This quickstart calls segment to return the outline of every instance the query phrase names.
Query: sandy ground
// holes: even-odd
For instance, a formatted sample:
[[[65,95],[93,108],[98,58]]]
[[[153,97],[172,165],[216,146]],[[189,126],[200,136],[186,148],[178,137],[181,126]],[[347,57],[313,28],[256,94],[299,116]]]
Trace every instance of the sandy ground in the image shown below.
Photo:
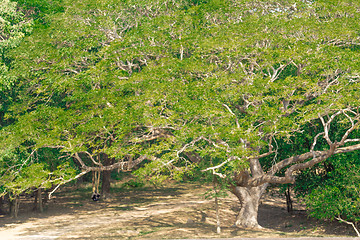
[[[18,220],[4,216],[0,217],[0,240],[21,239],[35,239],[44,240],[50,239],[151,239],[222,238],[243,238],[328,237],[351,237],[355,236],[353,229],[348,225],[335,222],[324,222],[308,218],[303,206],[295,204],[296,211],[292,214],[287,213],[284,198],[271,192],[266,194],[259,209],[259,223],[265,228],[261,230],[249,230],[236,228],[232,226],[235,220],[236,214],[239,210],[239,205],[236,198],[230,195],[220,200],[220,211],[222,230],[221,234],[216,234],[216,219],[213,199],[205,199],[203,194],[209,188],[188,184],[180,184],[170,188],[158,188],[124,189],[117,187],[113,187],[112,198],[95,202],[91,201],[90,197],[89,188],[67,187],[58,192],[47,204],[44,213],[38,213],[31,211],[33,199],[24,199]]]

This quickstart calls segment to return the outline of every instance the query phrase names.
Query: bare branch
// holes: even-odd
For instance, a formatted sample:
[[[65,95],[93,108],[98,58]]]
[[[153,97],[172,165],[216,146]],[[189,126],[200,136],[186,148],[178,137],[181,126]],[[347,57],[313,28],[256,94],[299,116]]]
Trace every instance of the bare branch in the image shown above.
[[[271,65],[272,73],[271,73],[269,68],[268,70],[268,76],[270,76],[270,81],[268,82],[273,82],[278,79],[278,78],[283,70],[289,65],[293,63],[293,61],[289,61],[288,63],[284,64],[280,64],[280,66],[276,69],[272,66]]]
[[[296,164],[292,166],[286,170],[285,175],[286,177],[290,177],[294,171],[304,169],[311,167],[320,162],[326,159],[332,155],[334,154],[336,148],[336,144],[332,144],[334,145],[331,145],[329,150],[325,151],[323,155],[317,158],[313,158],[313,159],[307,162],[301,163]]]
[[[252,179],[248,182],[248,186],[258,186],[264,183],[292,183],[296,179],[292,175],[293,171],[304,169],[312,166],[324,160],[332,155],[354,151],[360,149],[360,144],[339,148],[336,149],[337,144],[331,145],[329,150],[309,152],[288,158],[281,161],[273,166],[266,174],[256,177]],[[284,177],[274,176],[277,172],[286,167],[293,164],[296,164],[287,169]],[[308,159],[312,158],[315,153],[316,158],[304,163]]]
[[[108,171],[116,169],[120,169],[124,171],[127,171],[139,164],[146,159],[152,160],[156,160],[159,159],[153,156],[143,155],[134,160],[125,161],[117,162],[113,164],[105,166],[102,165],[94,167],[87,166],[83,161],[79,155],[79,153],[76,153],[72,156],[74,156],[76,160],[80,163],[82,169],[83,169],[89,172],[90,171]]]
[[[332,115],[326,123],[325,122],[324,118],[319,114],[319,118],[321,121],[324,128],[324,133],[325,133],[324,137],[330,147],[333,143],[330,139],[329,134],[330,126],[332,122],[335,118],[337,116],[344,112],[346,110],[340,110]]]
[[[346,113],[346,110],[344,110],[343,114],[348,118],[351,123],[352,127],[348,129],[344,135],[343,136],[340,142],[339,141],[339,146],[342,146],[346,141],[346,140],[350,133],[358,127],[360,123],[359,121],[355,123],[353,119]],[[350,112],[354,113],[353,111],[349,110]],[[356,112],[355,114],[357,115]]]
[[[142,136],[130,141],[130,143],[135,143],[133,144],[146,142],[161,138],[167,138],[173,136],[170,132],[166,131],[166,129],[176,129],[174,128],[169,126],[167,127],[151,127],[153,126],[149,127],[151,129],[151,133]]]
[[[329,145],[333,144],[332,143],[329,137],[328,132],[329,134],[328,124],[324,122],[326,121],[324,119],[319,113],[319,117],[321,121],[324,128],[324,137]]]
[[[95,165],[101,166],[103,165],[99,162],[96,162],[94,158],[92,156],[88,151],[84,151],[84,153],[88,155],[91,160]]]
[[[344,220],[343,219],[339,217],[336,217],[334,218],[341,222],[343,222],[352,226],[356,233],[357,233],[358,237],[360,237],[360,233],[358,229],[356,227],[353,222],[351,222]]]
[[[90,171],[85,170],[74,177],[63,182],[62,182],[55,187],[48,195],[48,199],[51,199],[52,194],[62,185],[63,185],[80,177],[84,175]]]
[[[238,129],[240,129],[240,125],[237,117],[234,113],[230,108],[230,107],[225,104],[221,104],[226,108],[227,108],[227,109],[235,118],[236,124]]]
[[[352,142],[356,142],[360,141],[360,139],[347,139],[343,142],[345,143]]]
[[[181,44],[180,53],[180,60],[183,60],[184,49],[182,45]]]
[[[273,153],[275,152],[272,150],[272,147],[269,151],[269,152],[264,153],[258,156],[257,158],[260,158],[258,159],[266,157],[272,154]]]
[[[10,174],[15,175],[19,174],[22,169],[27,163],[34,155],[34,153],[37,151],[35,150],[37,149],[33,150],[30,154],[25,160],[25,161],[20,164],[18,164],[10,166],[8,164],[8,167],[6,171],[4,172],[2,176],[5,176],[7,174],[12,170],[18,167],[20,168],[18,169],[13,173]]]
[[[231,161],[236,159],[238,160],[241,158],[235,156],[229,157],[227,160],[216,166],[207,168],[201,171],[203,172],[211,170],[214,170],[220,168],[226,164],[227,163]]]
[[[326,92],[330,86],[332,86],[334,84],[338,84],[339,83],[338,80],[339,77],[335,78],[334,80],[327,84],[322,93],[322,94],[326,93]]]
[[[339,146],[341,146],[346,142],[347,138],[352,131],[358,127],[360,123],[358,122],[352,126],[353,127],[349,128],[343,136],[340,142],[339,141]]]
[[[213,141],[209,139],[204,137],[205,136],[201,136],[186,144],[178,151],[177,152],[177,157],[181,158],[180,157],[179,155],[187,149],[188,147],[193,146],[199,141],[202,140],[204,140],[211,144],[215,147],[217,148],[224,149],[224,148],[218,145]],[[224,142],[221,143],[226,146],[225,152],[230,152],[228,144],[227,144]]]
[[[326,133],[323,132],[318,134],[317,134],[314,139],[314,141],[311,147],[310,151],[313,153],[314,152],[314,148],[315,148],[317,142],[317,138],[322,135]],[[315,154],[313,154],[314,159],[315,158]]]
[[[56,146],[48,145],[44,145],[40,147],[49,148],[58,149],[65,148],[65,146],[61,145],[54,145]]]
[[[344,135],[343,136],[341,140],[338,144],[338,146],[342,146],[345,143],[350,141],[346,141],[346,140],[350,133],[358,127],[360,123],[359,122],[355,123],[353,119],[346,113],[348,111],[356,115],[358,115],[350,109],[345,109],[341,110],[332,115],[326,123],[323,117],[319,115],[319,117],[324,127],[324,131],[325,135],[324,137],[330,146],[332,143],[329,137],[330,124],[338,115],[343,114],[348,118],[351,123],[352,127],[348,129]]]
[[[221,178],[226,178],[226,175],[225,175],[221,173],[219,173],[214,170],[213,169],[213,174],[219,176]]]
[[[195,139],[189,143],[185,144],[178,152],[177,150],[177,155],[180,159],[180,156],[178,156],[188,148],[188,147],[196,145],[195,144],[195,143],[203,139],[203,137],[201,136]]]
[[[353,126],[354,126],[354,122],[352,118],[345,112],[347,111],[344,111],[343,114],[348,118],[352,125]],[[350,112],[354,113],[353,111]],[[355,113],[355,114],[356,114],[357,113]]]

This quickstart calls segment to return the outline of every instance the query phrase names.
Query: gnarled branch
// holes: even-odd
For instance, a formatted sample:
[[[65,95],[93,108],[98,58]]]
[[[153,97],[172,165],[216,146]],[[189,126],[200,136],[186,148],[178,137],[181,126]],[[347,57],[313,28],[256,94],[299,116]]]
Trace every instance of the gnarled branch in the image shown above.
[[[291,157],[283,160],[273,166],[266,174],[250,179],[249,180],[247,185],[255,187],[265,183],[293,183],[295,180],[294,176],[292,175],[295,171],[311,167],[318,163],[323,161],[332,155],[336,154],[349,152],[357,150],[360,150],[360,144],[345,147],[337,148],[336,144],[330,145],[330,149],[322,151],[309,152]],[[289,168],[285,173],[285,177],[274,176],[278,171],[288,166],[293,165],[291,164],[295,164]],[[313,157],[314,153],[316,157],[309,161],[305,162],[307,160]]]

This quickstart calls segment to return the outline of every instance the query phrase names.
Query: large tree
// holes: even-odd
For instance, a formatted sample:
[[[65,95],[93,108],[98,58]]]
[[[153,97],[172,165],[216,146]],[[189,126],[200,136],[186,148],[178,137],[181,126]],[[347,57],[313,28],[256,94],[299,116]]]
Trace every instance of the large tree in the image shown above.
[[[80,163],[84,173],[92,170],[129,169],[147,158],[151,160],[138,172],[158,179],[167,174],[177,178],[196,167],[226,179],[242,206],[235,225],[245,227],[258,227],[257,214],[259,200],[269,183],[293,183],[298,171],[312,166],[333,155],[360,149],[355,132],[359,125],[359,54],[358,15],[359,3],[352,1],[302,1],[298,0],[268,1],[234,0],[230,1],[155,1],[135,0],[124,2],[102,1],[100,5],[94,0],[64,3],[67,7],[65,11],[54,15],[46,28],[37,29],[14,54],[22,92],[10,112],[18,122],[3,130],[2,135],[15,145],[24,141],[33,141],[33,149],[58,148]],[[303,133],[312,136],[312,143],[301,152],[279,159],[279,152],[285,151],[276,141],[292,141],[293,136],[300,138]],[[105,166],[99,159],[100,153],[114,159],[114,164]],[[263,168],[262,161],[271,157],[271,167]],[[331,129],[336,123],[340,132],[333,136]],[[316,145],[322,138],[327,144]]]

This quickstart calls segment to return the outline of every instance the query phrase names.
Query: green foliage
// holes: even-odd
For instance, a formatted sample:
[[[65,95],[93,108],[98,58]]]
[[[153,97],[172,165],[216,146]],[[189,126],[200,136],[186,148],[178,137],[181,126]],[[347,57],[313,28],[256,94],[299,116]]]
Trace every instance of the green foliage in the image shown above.
[[[8,52],[18,46],[26,35],[30,34],[32,30],[33,22],[31,19],[26,18],[24,13],[17,8],[17,3],[7,0],[1,0],[0,3],[0,130],[4,125],[8,125],[11,121],[4,119],[4,115],[8,108],[12,103],[14,99],[14,94],[15,92],[14,85],[16,81],[16,77],[9,71],[11,68],[11,63],[13,59],[8,55]]]
[[[229,181],[222,179],[214,175],[212,180],[213,182],[213,189],[210,189],[204,193],[205,198],[207,199],[211,199],[216,197],[219,198],[223,198],[228,196],[229,188]]]
[[[76,174],[75,167],[70,164],[69,159],[59,158],[60,153],[50,149],[43,149],[37,152],[29,153],[25,147],[14,150],[10,148],[0,154],[0,187],[1,191],[0,195],[10,194],[10,196],[17,196],[22,193],[31,192],[39,188],[48,189],[55,185],[61,184],[70,181]]]
[[[33,188],[37,188],[41,186],[42,184],[48,180],[47,177],[48,179],[49,172],[45,171],[44,168],[43,164],[33,164],[31,165],[23,168],[21,172],[17,175],[13,176],[13,179],[5,184],[5,188],[14,195],[18,196],[20,194],[24,192]]]
[[[22,167],[18,172],[10,171],[2,175],[0,180],[2,191],[3,189],[2,195],[8,193],[12,196],[17,196],[25,192],[31,192],[39,188],[45,189],[49,189],[54,185],[60,184],[74,177],[76,171],[70,168],[67,163],[59,166],[56,170],[52,172],[47,169],[43,163],[35,163],[30,165]]]
[[[63,12],[65,8],[65,7],[62,0],[47,0],[43,1],[39,0],[17,0],[16,2],[25,10],[30,11],[33,13],[41,15],[49,14],[53,14],[59,12]]]
[[[17,9],[17,4],[8,0],[1,0],[0,3],[0,95],[4,95],[3,90],[8,89],[12,86],[12,79],[9,75],[8,69],[10,60],[7,57],[6,53],[11,49],[17,47],[25,36],[25,35],[30,33],[32,29],[32,21],[25,18],[23,13]],[[0,105],[0,111],[2,111],[3,106]]]
[[[319,115],[326,117],[341,109],[358,107],[360,103],[360,85],[358,68],[360,64],[358,14],[359,4],[355,1],[302,1],[298,0],[270,1],[241,0],[237,1],[152,0],[104,1],[91,0],[73,1],[37,1],[18,1],[21,7],[33,12],[32,16],[41,19],[31,35],[26,36],[17,48],[9,50],[7,57],[13,60],[5,75],[14,77],[16,83],[10,109],[6,107],[3,118],[13,120],[0,132],[0,148],[4,155],[8,144],[14,150],[24,145],[38,152],[54,148],[69,156],[79,153],[94,157],[104,153],[118,161],[133,159],[143,155],[155,156],[156,160],[142,164],[136,173],[155,182],[161,182],[169,176],[178,180],[201,172],[206,180],[212,181],[212,174],[223,175],[228,183],[235,172],[248,169],[248,159],[268,151],[269,141],[276,141],[279,155],[265,159],[263,165],[268,169],[277,161],[293,154],[309,151],[313,139],[320,131]],[[337,140],[351,124],[346,118],[338,120],[336,129],[332,128],[331,138]],[[316,150],[327,149],[324,140],[319,140]],[[55,171],[51,161],[43,159],[50,172]],[[92,165],[89,157],[84,162]]]
[[[297,197],[305,200],[310,215],[320,219],[332,219],[339,217],[345,220],[359,222],[359,213],[358,209],[359,203],[359,190],[358,186],[360,182],[359,175],[359,152],[353,152],[331,157],[323,162],[318,164],[311,168],[302,170],[301,172],[296,173],[296,182],[292,186]],[[283,152],[278,153],[277,158],[282,159],[308,151],[311,147],[314,138],[321,126],[320,122],[313,122],[302,129],[305,133],[297,133],[287,141],[278,140],[277,145],[279,149],[284,149]],[[330,133],[332,140],[339,141],[344,133],[344,119],[340,119],[334,122]],[[324,138],[319,138],[315,150],[321,150],[327,148],[327,144]],[[269,157],[264,163],[265,169],[270,168],[276,159]],[[359,131],[355,131],[350,138],[355,138],[359,135]],[[286,191],[287,185],[280,186],[281,193]]]
[[[359,185],[360,181],[360,174],[359,163],[347,164],[342,163],[335,167],[334,172],[330,172],[328,178],[316,187],[312,187],[310,194],[305,197],[306,203],[311,215],[312,216],[321,219],[330,219],[332,220],[339,217],[346,220],[356,222],[360,222],[360,199],[359,195],[360,191]]]
[[[1,0],[0,3],[0,53],[1,59],[3,62],[5,57],[4,55],[6,51],[15,47],[18,46],[22,39],[24,38],[25,34],[30,33],[32,24],[32,20],[26,20],[22,12],[18,11],[16,2],[12,2],[8,0]]]

